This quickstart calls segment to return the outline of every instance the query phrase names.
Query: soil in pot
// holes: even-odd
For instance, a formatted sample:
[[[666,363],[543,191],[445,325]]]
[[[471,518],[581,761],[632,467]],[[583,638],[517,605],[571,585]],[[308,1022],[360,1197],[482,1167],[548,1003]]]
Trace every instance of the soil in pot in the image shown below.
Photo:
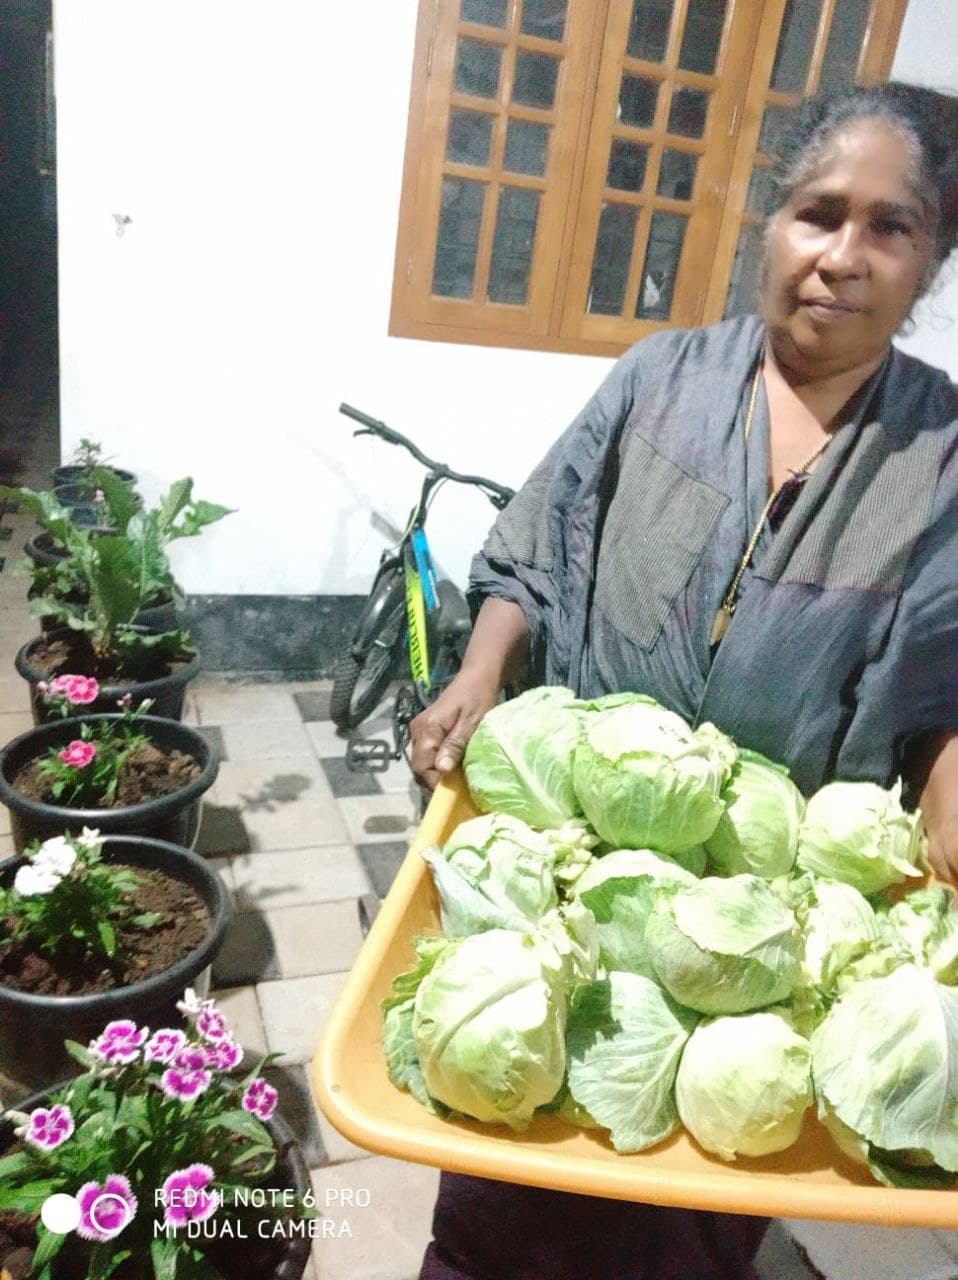
[[[51,957],[24,941],[0,940],[0,984],[20,991],[57,996],[85,995],[125,986],[172,968],[181,958],[191,953],[209,935],[213,922],[205,904],[190,886],[158,870],[130,867],[140,883],[126,898],[135,909],[130,915],[159,913],[162,919],[149,930],[129,922],[117,926],[117,957],[108,966],[90,957]],[[8,933],[9,924],[0,920],[0,935]]]
[[[96,677],[100,683],[114,685],[130,685],[144,680],[161,678],[172,674],[176,664],[153,659],[154,666],[133,672],[119,670],[114,662],[98,660],[86,638],[78,633],[65,638],[61,631],[59,635],[43,638],[31,647],[29,658],[30,667],[40,673],[42,678],[48,680],[59,674],[76,671]]]
[[[127,759],[118,774],[118,785],[112,798],[97,797],[90,807],[103,808],[115,808],[138,804],[174,793],[200,775],[201,767],[191,755],[178,750],[165,750],[147,741]],[[29,762],[12,777],[11,783],[17,791],[29,799],[44,804],[62,804],[52,793],[50,779],[41,774],[41,759]]]

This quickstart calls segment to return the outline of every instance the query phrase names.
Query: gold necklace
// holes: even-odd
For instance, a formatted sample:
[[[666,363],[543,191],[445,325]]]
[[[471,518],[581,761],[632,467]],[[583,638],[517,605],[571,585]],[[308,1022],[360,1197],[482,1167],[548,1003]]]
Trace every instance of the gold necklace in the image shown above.
[[[715,616],[710,636],[710,647],[718,644],[727,632],[736,608],[739,584],[750,562],[769,512],[785,486],[798,475],[805,473],[824,451],[832,437],[827,437],[814,449],[795,471],[790,471],[789,476],[780,483],[769,497],[757,522],[730,586]],[[744,427],[744,435],[747,442],[751,428],[762,366],[760,362],[753,381]]]

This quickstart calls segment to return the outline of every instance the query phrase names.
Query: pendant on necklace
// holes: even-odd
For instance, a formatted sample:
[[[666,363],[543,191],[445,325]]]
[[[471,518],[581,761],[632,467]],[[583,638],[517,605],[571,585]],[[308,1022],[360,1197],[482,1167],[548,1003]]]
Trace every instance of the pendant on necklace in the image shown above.
[[[727,632],[733,616],[733,609],[724,601],[715,616],[710,636],[710,647],[721,642]]]

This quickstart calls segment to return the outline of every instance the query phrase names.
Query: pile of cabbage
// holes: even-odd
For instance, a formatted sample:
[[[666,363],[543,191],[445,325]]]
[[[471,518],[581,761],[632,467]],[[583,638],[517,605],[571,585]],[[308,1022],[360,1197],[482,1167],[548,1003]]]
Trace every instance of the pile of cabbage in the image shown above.
[[[890,791],[868,782],[834,782],[805,800],[782,767],[737,745],[709,723],[695,728],[645,696],[627,694],[581,702],[568,689],[540,687],[490,711],[468,745],[464,771],[480,816],[459,825],[444,846],[424,851],[439,898],[443,936],[418,939],[415,969],[397,978],[383,1006],[383,1039],[391,1078],[434,1112],[524,1129],[538,1112],[551,1112],[573,1125],[606,1130],[617,1152],[641,1152],[683,1126],[703,1149],[724,1159],[769,1156],[795,1143],[812,1108],[846,1154],[864,1162],[885,1185],[951,1187],[958,1172],[958,919],[951,889],[926,885],[921,817],[902,808],[900,784]]]

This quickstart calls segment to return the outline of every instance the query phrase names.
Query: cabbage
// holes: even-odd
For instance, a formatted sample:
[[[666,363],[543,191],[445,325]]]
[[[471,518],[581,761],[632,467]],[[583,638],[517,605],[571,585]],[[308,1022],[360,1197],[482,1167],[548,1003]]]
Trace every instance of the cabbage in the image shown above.
[[[784,1150],[798,1139],[806,1110],[813,1102],[809,1041],[797,1034],[782,1015],[773,1011],[721,1017],[699,1024],[685,1047],[676,1079],[676,1101],[681,1121],[702,1148],[730,1161],[737,1155],[762,1156]]]
[[[931,885],[925,888],[912,891],[884,914],[883,921],[889,941],[903,949],[914,962],[927,966],[938,981],[949,984],[958,984],[958,912],[956,908],[956,896],[953,890],[943,885]]]
[[[867,899],[851,885],[810,876],[803,877],[806,887],[804,900],[796,909],[803,936],[803,979],[827,993],[833,995],[838,977],[851,963],[875,949],[881,938],[879,923],[874,911]]]
[[[794,916],[764,879],[743,875],[726,879],[710,877],[659,896],[648,919],[645,935],[646,949],[659,980],[674,999],[703,1013],[715,1014],[744,1012],[787,999],[798,977],[801,941]]]
[[[560,687],[543,687],[530,690],[493,708],[483,717],[467,746],[463,765],[471,794],[479,810],[505,813],[520,818],[536,828],[556,828],[581,812],[573,786],[573,760],[580,733],[581,715],[573,708],[577,700],[571,690]]]
[[[958,1172],[958,991],[937,982],[927,970],[906,964],[889,975],[858,981],[841,997],[811,1036],[813,1077],[821,1119],[844,1135],[843,1150],[851,1150],[855,1141],[866,1154],[875,1176],[889,1184],[940,1183],[941,1171]]]
[[[809,800],[799,836],[798,866],[827,878],[851,884],[866,895],[875,894],[890,885],[923,874],[916,866],[923,852],[923,832],[920,815],[906,813],[901,806],[901,781],[889,791],[869,782],[836,782],[824,786]]]
[[[643,698],[589,717],[574,759],[574,786],[585,815],[602,839],[617,848],[649,848],[669,853],[703,843],[713,832],[724,808],[720,793],[735,760],[734,744],[709,724],[694,732],[677,715]]]
[[[607,978],[577,991],[569,1016],[567,1033],[568,1089],[571,1096],[601,1126],[608,1129],[613,1146],[620,1152],[639,1151],[662,1140],[679,1125],[672,1092],[680,1054],[697,1020],[693,1013],[674,1004],[655,982],[639,975],[611,972]]]
[[[548,840],[517,818],[497,814],[478,817],[460,824],[441,851],[433,845],[421,853],[431,870],[439,898],[443,933],[450,937],[464,936],[492,928],[526,930],[536,925],[544,913],[558,905],[554,877],[554,849]]]
[[[582,819],[568,819],[560,828],[547,830],[542,833],[547,840],[555,860],[555,880],[568,892],[582,874],[592,861],[594,850],[600,839]]]
[[[791,781],[787,770],[756,753],[740,749],[731,777],[721,794],[726,807],[705,847],[712,869],[718,874],[729,876],[748,872],[768,879],[788,873],[794,863],[798,845],[799,826],[805,810],[805,802],[797,787]]]
[[[575,893],[596,918],[601,962],[607,969],[631,972],[655,977],[646,949],[644,936],[646,923],[659,891],[665,886],[678,887],[695,882],[695,878],[665,855],[659,855],[647,850],[619,850],[594,860],[576,883]]]
[[[383,1044],[390,1081],[400,1089],[408,1089],[429,1111],[445,1113],[446,1109],[430,1097],[422,1076],[413,1033],[413,1021],[416,992],[423,979],[431,970],[441,955],[451,944],[445,938],[423,937],[415,940],[416,964],[412,970],[399,975],[393,981],[391,994],[382,1001],[383,1025]]]
[[[536,1108],[556,1097],[565,1076],[565,994],[559,978],[561,967],[552,949],[517,931],[492,930],[449,943],[416,991],[412,1031],[423,1082],[429,1095],[453,1110],[482,1121],[506,1124],[515,1130],[526,1128]]]

